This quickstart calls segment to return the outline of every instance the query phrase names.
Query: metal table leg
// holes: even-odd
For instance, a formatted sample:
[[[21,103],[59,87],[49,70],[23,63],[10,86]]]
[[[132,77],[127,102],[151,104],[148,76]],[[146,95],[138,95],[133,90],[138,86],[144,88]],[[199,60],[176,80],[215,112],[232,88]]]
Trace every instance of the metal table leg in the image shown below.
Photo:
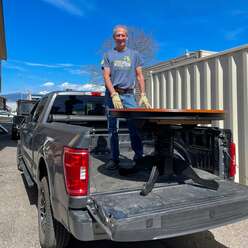
[[[174,174],[173,169],[173,163],[174,141],[174,130],[168,126],[159,126],[155,132],[156,133],[155,142],[155,164],[152,168],[152,170],[149,179],[144,186],[140,193],[140,194],[144,196],[148,194],[153,189],[154,185],[157,180],[159,175],[165,175],[169,177],[173,175]]]

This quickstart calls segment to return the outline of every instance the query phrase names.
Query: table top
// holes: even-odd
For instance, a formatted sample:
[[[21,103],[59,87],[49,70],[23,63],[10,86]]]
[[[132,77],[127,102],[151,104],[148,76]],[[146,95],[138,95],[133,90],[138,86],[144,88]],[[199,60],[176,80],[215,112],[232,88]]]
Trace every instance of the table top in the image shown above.
[[[154,121],[158,123],[160,122],[166,124],[206,124],[210,123],[215,120],[225,120],[225,111],[223,110],[196,109],[168,109],[154,108],[150,109],[140,108],[131,108],[129,109],[110,109],[110,113],[113,117],[122,118],[127,118]]]

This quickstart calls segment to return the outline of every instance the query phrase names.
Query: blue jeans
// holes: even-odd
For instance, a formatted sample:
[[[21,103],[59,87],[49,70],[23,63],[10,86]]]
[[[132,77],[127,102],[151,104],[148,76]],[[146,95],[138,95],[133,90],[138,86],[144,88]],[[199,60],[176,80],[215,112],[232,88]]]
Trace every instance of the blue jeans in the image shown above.
[[[117,127],[117,118],[110,116],[109,113],[108,109],[110,108],[114,108],[112,100],[108,91],[106,91],[105,96],[106,105],[108,122],[108,130],[110,138],[111,152],[111,158],[114,160],[119,160],[119,143]],[[135,152],[134,159],[138,159],[142,157],[143,155],[143,145],[136,126],[134,120],[128,118],[127,123],[131,142],[131,146],[134,152]],[[124,108],[134,108],[138,107],[136,102],[135,99],[134,94],[119,94],[120,97]]]

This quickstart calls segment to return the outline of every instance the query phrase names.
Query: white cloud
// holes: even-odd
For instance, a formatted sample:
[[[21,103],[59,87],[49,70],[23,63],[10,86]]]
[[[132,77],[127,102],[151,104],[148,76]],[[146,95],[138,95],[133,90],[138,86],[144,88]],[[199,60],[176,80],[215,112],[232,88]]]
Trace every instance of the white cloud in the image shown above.
[[[57,69],[64,69],[69,71],[70,70],[74,70],[75,67],[75,69],[85,67],[81,65],[78,65],[70,63],[61,63],[49,64],[33,62],[28,61],[24,61],[12,59],[13,60],[8,60],[8,62],[5,62],[6,66],[12,67],[18,67],[23,70],[26,70],[21,67],[21,66],[38,67],[48,69],[46,68]],[[80,70],[82,69],[77,69]],[[15,68],[17,69],[19,68]]]
[[[63,67],[72,67],[76,66],[76,65],[69,63],[59,63],[61,64],[56,64]]]
[[[71,89],[69,90],[82,91],[90,91],[88,92],[95,91],[99,91],[103,92],[105,89],[106,88],[102,85],[94,84],[88,83],[90,84],[78,84],[66,82],[65,82],[61,84],[61,88],[64,90]]]
[[[79,16],[83,16],[85,15],[85,11],[77,6],[73,4],[68,0],[42,0],[45,2],[63,10],[73,15]]]
[[[43,90],[45,91],[40,91],[39,94],[44,95],[49,93],[50,91]]]
[[[53,82],[47,81],[49,82],[45,82],[42,86],[47,87],[51,87],[55,85],[54,82]]]
[[[94,84],[85,84],[81,86],[81,90],[84,91],[104,91],[105,89],[106,88],[102,85]]]
[[[65,82],[61,84],[61,87],[64,89],[70,89],[68,88],[73,89],[75,88],[76,85],[77,87],[77,84],[73,84],[68,82]]]
[[[89,74],[89,71],[80,69],[70,69],[69,72],[74,75],[82,75]]]
[[[57,64],[45,64],[39,63],[27,62],[23,61],[24,64],[29,66],[38,67],[53,68],[63,68],[64,66]]]
[[[22,72],[23,72],[27,71],[22,67],[17,65],[12,65],[12,64],[8,62],[5,62],[1,65],[3,65],[3,68],[15,70]]]

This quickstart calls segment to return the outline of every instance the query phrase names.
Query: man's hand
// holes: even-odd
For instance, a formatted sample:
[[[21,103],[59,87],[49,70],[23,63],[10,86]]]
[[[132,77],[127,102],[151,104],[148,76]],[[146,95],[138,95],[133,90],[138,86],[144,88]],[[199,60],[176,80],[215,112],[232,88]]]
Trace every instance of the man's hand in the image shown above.
[[[142,104],[146,107],[144,108],[152,108],[149,102],[147,97],[146,97],[145,93],[141,93],[140,101],[139,102],[139,106],[141,106]]]
[[[123,109],[123,106],[120,98],[118,93],[116,92],[114,92],[111,96],[113,104],[115,109]]]

